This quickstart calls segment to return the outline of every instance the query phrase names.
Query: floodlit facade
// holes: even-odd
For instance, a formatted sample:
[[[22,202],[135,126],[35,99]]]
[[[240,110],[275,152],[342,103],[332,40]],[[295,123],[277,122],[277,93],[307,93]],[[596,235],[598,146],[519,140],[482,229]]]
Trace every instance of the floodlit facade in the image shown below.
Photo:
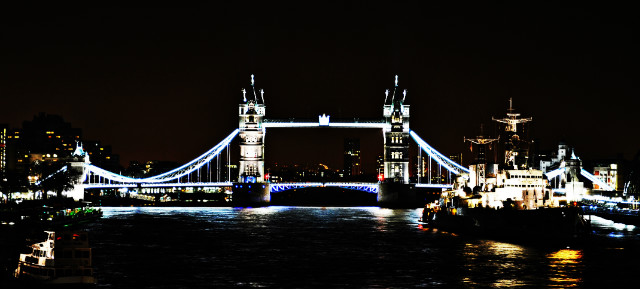
[[[620,176],[618,173],[618,165],[614,163],[604,166],[598,166],[594,167],[593,175],[598,179],[605,183],[616,190],[620,190],[619,186],[620,180]],[[602,189],[598,183],[593,183],[593,189]]]

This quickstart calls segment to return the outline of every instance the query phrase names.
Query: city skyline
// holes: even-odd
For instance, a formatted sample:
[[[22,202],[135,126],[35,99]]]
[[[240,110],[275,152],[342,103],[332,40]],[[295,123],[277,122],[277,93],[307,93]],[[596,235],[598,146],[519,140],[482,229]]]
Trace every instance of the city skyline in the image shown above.
[[[250,74],[255,74],[256,88],[265,88],[266,118],[314,118],[324,113],[336,118],[381,118],[385,90],[393,88],[395,75],[399,75],[399,89],[408,89],[407,103],[411,105],[411,127],[443,154],[454,154],[469,150],[462,137],[475,137],[482,122],[487,127],[493,117],[503,117],[511,97],[517,113],[533,118],[530,137],[539,140],[541,148],[552,150],[559,140],[565,140],[583,159],[612,158],[621,153],[628,160],[638,151],[638,136],[628,129],[638,125],[634,109],[638,104],[632,80],[635,57],[631,36],[636,20],[622,8],[559,5],[554,7],[507,4],[463,8],[405,3],[385,6],[351,3],[310,7],[270,3],[244,7],[239,4],[211,4],[200,7],[147,6],[111,7],[27,7],[16,4],[4,10],[12,13],[3,18],[3,62],[0,83],[3,104],[0,109],[0,122],[15,128],[38,113],[58,114],[83,131],[85,137],[110,144],[126,166],[129,160],[169,160],[184,163],[203,153],[237,127],[237,109],[242,100],[241,88],[250,89]],[[377,130],[359,132],[324,129],[273,129],[266,132],[266,164],[295,155],[293,162],[320,160],[341,168],[343,138],[361,138],[364,169],[375,167],[376,152],[382,152],[382,138]]]

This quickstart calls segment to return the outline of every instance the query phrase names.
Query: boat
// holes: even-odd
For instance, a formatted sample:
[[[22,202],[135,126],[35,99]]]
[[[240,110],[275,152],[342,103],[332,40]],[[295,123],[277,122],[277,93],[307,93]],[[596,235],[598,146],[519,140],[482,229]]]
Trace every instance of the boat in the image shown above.
[[[79,231],[45,231],[47,237],[45,241],[31,245],[32,252],[27,254],[20,254],[18,266],[13,275],[18,279],[40,283],[55,284],[95,284],[96,280],[93,275],[91,247],[89,245],[87,232]]]
[[[54,230],[60,228],[72,226],[84,223],[92,222],[101,218],[103,214],[101,209],[92,206],[87,202],[81,202],[65,199],[58,199],[50,201],[35,200],[25,201],[10,207],[4,208],[0,214],[0,229],[12,229],[39,230]]]
[[[565,196],[554,194],[547,179],[542,171],[528,166],[528,142],[520,137],[517,125],[529,122],[533,118],[520,118],[520,114],[514,113],[510,100],[510,105],[507,117],[493,120],[506,125],[504,132],[499,138],[490,138],[481,135],[475,138],[464,140],[471,142],[472,147],[476,147],[476,160],[469,168],[469,172],[457,177],[454,186],[451,190],[443,191],[439,200],[426,206],[423,211],[421,221],[431,226],[454,232],[470,234],[491,238],[530,240],[576,240],[590,233],[590,222],[584,218],[581,207]],[[498,150],[498,143],[504,159],[501,163],[489,163],[486,158],[487,148]]]

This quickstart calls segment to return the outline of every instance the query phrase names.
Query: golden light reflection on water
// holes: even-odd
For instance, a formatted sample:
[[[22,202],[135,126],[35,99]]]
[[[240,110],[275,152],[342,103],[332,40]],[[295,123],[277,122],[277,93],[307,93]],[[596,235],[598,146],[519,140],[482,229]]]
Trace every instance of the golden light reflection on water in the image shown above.
[[[577,287],[582,284],[582,278],[581,278],[583,267],[582,260],[583,254],[582,250],[568,249],[563,249],[558,251],[551,253],[546,256],[549,262],[551,286],[564,288]]]
[[[522,247],[517,245],[506,243],[497,242],[493,242],[489,248],[492,252],[494,256],[500,256],[500,258],[507,261],[499,264],[499,269],[504,272],[516,270],[521,270],[521,268],[518,268],[515,262],[511,262],[508,260],[515,260],[522,257],[524,251]],[[519,275],[514,276],[514,274],[504,274],[504,277],[510,277],[512,278],[502,278],[497,280],[492,284],[494,288],[509,288],[517,286],[522,285],[522,281]]]
[[[526,285],[526,281],[522,277],[527,275],[527,268],[521,266],[521,260],[526,257],[527,252],[522,246],[506,243],[491,241],[476,243],[469,243],[465,244],[464,255],[466,258],[465,266],[468,274],[462,278],[462,283],[472,286],[483,284],[491,284],[490,287],[495,288],[508,288]]]

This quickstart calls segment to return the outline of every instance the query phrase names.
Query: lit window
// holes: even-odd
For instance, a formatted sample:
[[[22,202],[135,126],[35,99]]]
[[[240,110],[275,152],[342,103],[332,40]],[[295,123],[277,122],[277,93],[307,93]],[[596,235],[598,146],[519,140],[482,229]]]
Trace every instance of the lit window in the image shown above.
[[[103,149],[101,146],[100,150],[102,151]]]

